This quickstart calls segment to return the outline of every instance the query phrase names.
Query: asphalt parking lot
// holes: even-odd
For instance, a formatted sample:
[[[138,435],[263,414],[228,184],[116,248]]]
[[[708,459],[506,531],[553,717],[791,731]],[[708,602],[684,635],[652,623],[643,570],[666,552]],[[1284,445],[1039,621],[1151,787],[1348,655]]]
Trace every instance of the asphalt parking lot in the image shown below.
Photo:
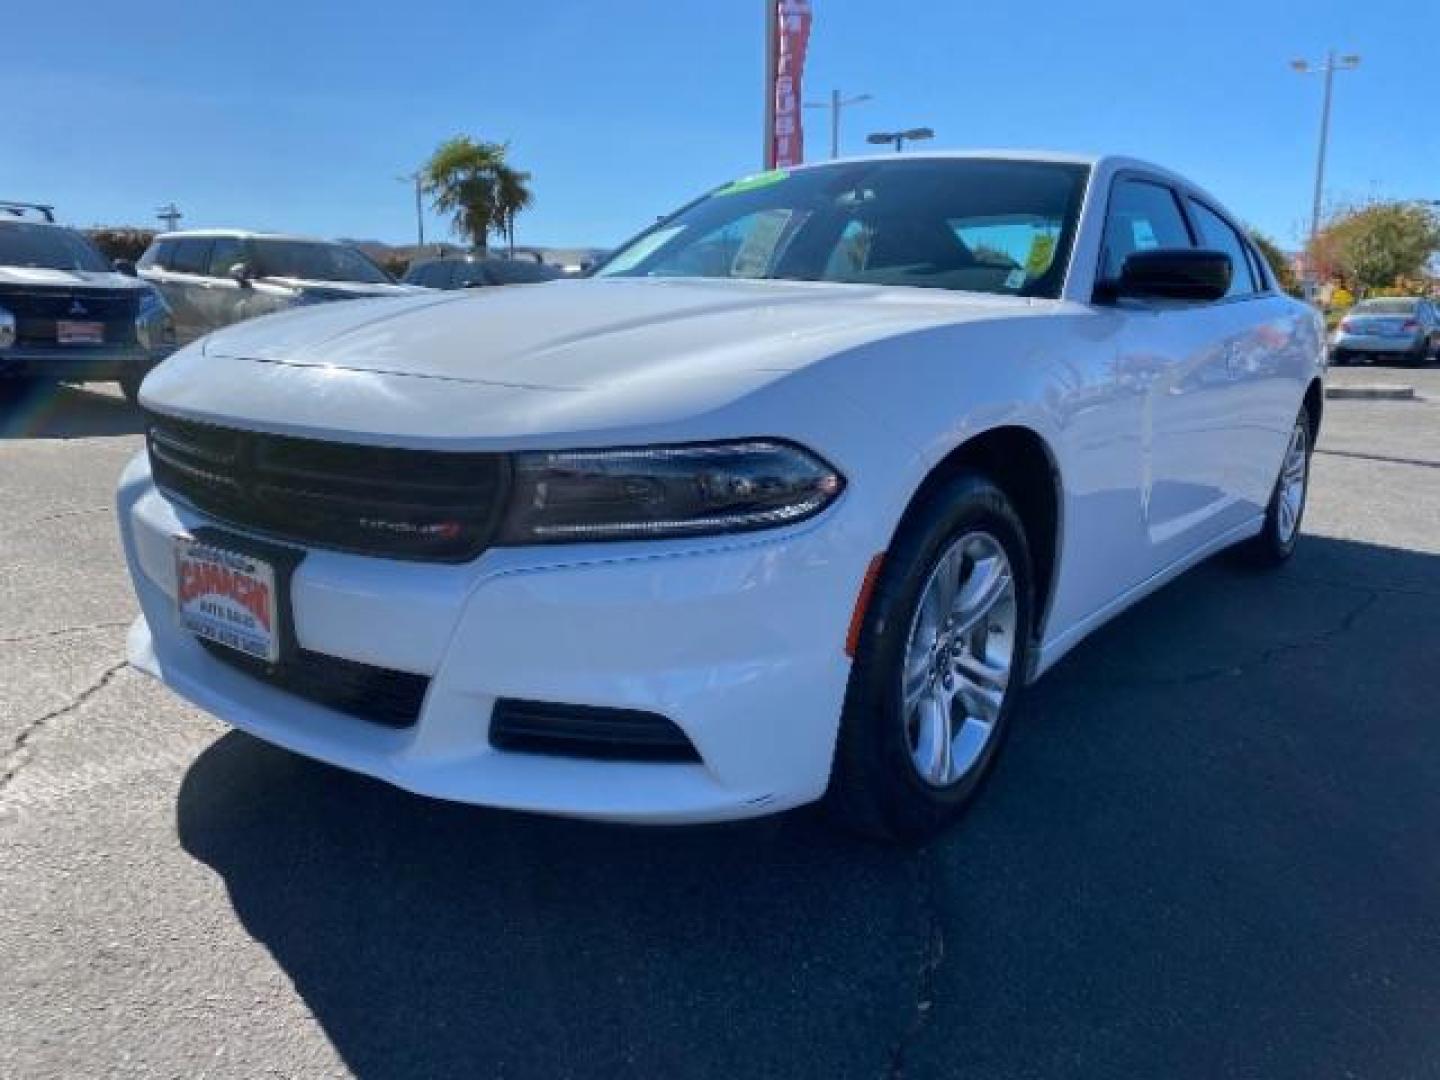
[[[1074,652],[1029,695],[1018,730],[987,794],[961,826],[921,852],[870,848],[833,833],[815,812],[704,830],[638,830],[532,818],[422,800],[267,747],[188,708],[122,663],[124,630],[133,614],[110,505],[114,476],[140,443],[138,419],[110,389],[65,389],[0,413],[0,1077],[215,1076],[1356,1077],[1440,1077],[1440,371],[1345,371],[1335,381],[1413,381],[1422,401],[1329,403],[1301,553],[1279,574],[1259,575],[1217,558],[1123,616]]]

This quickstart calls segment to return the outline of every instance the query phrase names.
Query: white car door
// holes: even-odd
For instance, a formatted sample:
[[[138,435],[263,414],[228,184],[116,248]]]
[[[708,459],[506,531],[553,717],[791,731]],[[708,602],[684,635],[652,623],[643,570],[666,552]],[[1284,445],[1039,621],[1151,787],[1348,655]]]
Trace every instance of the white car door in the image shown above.
[[[1243,320],[1224,305],[1176,301],[1139,301],[1126,299],[1115,305],[1122,324],[1117,340],[1117,368],[1133,381],[1145,396],[1139,434],[1142,476],[1138,511],[1145,544],[1143,563],[1135,568],[1136,583],[1160,572],[1220,535],[1243,516],[1237,507],[1230,461],[1236,386],[1234,337]],[[1117,279],[1125,258],[1137,250],[1198,247],[1175,189],[1159,178],[1127,173],[1115,179],[1108,208],[1100,278]]]

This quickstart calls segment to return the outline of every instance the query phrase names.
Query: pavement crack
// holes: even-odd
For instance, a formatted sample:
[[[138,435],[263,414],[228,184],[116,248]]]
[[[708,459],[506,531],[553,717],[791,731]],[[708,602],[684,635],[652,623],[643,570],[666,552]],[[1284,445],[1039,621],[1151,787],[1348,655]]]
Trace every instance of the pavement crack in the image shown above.
[[[24,528],[73,517],[113,513],[113,506],[106,506],[72,509],[54,512],[30,519],[18,524]]]
[[[65,627],[0,638],[0,645],[19,644],[90,632],[127,627],[130,620],[113,620]]]
[[[907,1050],[929,1023],[934,1004],[936,976],[943,962],[945,953],[945,939],[938,906],[934,873],[929,862],[923,862],[920,874],[924,915],[924,941],[917,972],[914,1004],[909,1020],[892,1047],[884,1077],[888,1080],[900,1080],[905,1074]]]
[[[1149,678],[1110,678],[1100,682],[1085,680],[1079,685],[1104,686],[1108,688],[1155,689],[1190,686],[1229,677],[1239,677],[1291,653],[1309,651],[1326,645],[1352,631],[1355,625],[1382,596],[1381,590],[1366,589],[1366,595],[1340,618],[1337,623],[1302,640],[1276,644],[1263,649],[1252,658],[1175,675]]]
[[[1325,449],[1317,449],[1315,453],[1323,455],[1341,457],[1388,464],[1427,468],[1440,468],[1440,461],[1416,458],[1400,457],[1353,451]]]
[[[102,691],[126,665],[128,661],[121,661],[105,669],[100,676],[71,699],[68,703],[49,712],[26,724],[15,737],[10,748],[0,761],[0,795],[6,790],[32,755],[29,745],[32,739],[50,723],[77,710]]]

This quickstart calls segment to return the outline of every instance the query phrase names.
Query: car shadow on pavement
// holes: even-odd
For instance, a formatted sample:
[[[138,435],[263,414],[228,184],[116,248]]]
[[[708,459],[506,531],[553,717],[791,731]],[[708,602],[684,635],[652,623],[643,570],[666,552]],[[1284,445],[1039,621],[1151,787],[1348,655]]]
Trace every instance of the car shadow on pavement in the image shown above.
[[[112,394],[80,386],[41,383],[20,387],[0,385],[0,439],[62,439],[134,435],[144,432],[142,414],[117,393]]]
[[[179,835],[186,850],[222,875],[242,925],[272,953],[350,1069],[362,1077],[1117,1075],[1412,1075],[1440,1059],[1432,1012],[1440,996],[1440,943],[1433,899],[1440,891],[1440,725],[1434,724],[1440,685],[1434,614],[1440,601],[1440,557],[1312,536],[1284,572],[1257,575],[1221,558],[1203,566],[1099,632],[1032,689],[994,782],[962,825],[921,851],[892,850],[846,839],[813,810],[725,827],[644,830],[543,819],[434,802],[291,755],[236,732],[217,740],[191,767],[178,798]]]

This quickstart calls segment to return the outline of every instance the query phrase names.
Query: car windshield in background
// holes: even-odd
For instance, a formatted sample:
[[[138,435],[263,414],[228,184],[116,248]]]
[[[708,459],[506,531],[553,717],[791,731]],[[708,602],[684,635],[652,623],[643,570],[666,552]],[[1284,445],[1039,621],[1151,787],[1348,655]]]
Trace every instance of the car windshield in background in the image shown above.
[[[1416,313],[1418,304],[1414,299],[1374,299],[1360,302],[1352,310],[1352,314],[1407,315],[1412,315]]]
[[[112,269],[104,258],[82,236],[59,227],[21,222],[17,223],[0,223],[0,266],[44,268],[88,272],[105,272]]]
[[[343,245],[303,241],[257,240],[253,242],[256,262],[255,275],[261,277],[284,277],[316,281],[353,282],[372,284],[389,283],[392,279],[358,250]]]
[[[722,187],[637,237],[596,270],[596,276],[749,278],[893,285],[1044,297],[1059,296],[1087,176],[1087,167],[1060,163],[985,159],[904,159],[841,164],[759,174]]]

